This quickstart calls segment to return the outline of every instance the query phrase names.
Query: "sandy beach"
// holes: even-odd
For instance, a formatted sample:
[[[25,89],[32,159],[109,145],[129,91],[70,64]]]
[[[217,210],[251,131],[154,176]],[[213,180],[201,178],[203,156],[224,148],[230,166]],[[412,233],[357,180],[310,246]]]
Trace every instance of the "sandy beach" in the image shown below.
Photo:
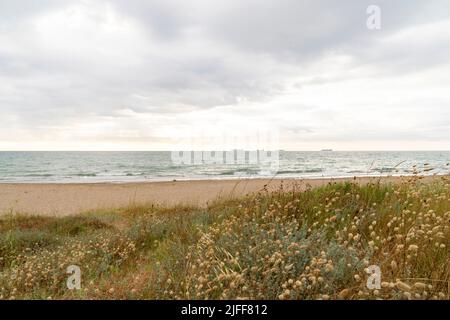
[[[59,216],[74,214],[90,210],[124,207],[131,205],[155,204],[171,206],[176,205],[189,205],[204,206],[217,199],[237,197],[260,191],[266,184],[272,190],[279,188],[282,183],[286,190],[294,186],[298,189],[304,188],[308,185],[315,187],[338,181],[353,180],[341,178],[343,179],[328,179],[282,180],[276,179],[272,180],[260,179],[230,180],[211,180],[129,183],[52,184],[0,184],[0,214],[16,213],[25,214],[55,215]],[[380,178],[356,178],[357,183],[366,183]],[[394,177],[382,178],[383,182],[398,181],[405,178]]]

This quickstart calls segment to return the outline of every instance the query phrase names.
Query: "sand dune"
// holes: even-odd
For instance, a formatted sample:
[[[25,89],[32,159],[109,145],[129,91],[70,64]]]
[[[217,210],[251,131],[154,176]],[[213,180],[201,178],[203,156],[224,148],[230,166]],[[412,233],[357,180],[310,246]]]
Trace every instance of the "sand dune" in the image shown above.
[[[152,203],[164,205],[176,205],[180,204],[204,206],[208,203],[219,198],[227,198],[239,196],[259,191],[266,185],[272,190],[279,188],[282,182],[285,188],[305,188],[307,184],[315,187],[335,181],[341,181],[347,179],[325,179],[289,180],[243,179],[241,180],[209,180],[162,182],[128,183],[55,184],[0,184],[0,214],[13,213],[52,215],[68,215],[90,210],[122,207],[134,204],[147,204]],[[356,182],[365,183],[379,178],[357,178]],[[395,181],[402,178],[388,177],[390,178],[382,178],[382,182]]]

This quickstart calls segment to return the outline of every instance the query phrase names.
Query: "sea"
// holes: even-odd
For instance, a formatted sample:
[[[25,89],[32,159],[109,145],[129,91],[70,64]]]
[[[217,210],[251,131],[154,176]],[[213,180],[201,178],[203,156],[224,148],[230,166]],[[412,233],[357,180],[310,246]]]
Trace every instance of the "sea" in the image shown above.
[[[183,163],[174,159],[173,153],[166,151],[118,152],[114,151],[100,152],[65,152],[24,151],[10,152],[0,152],[0,183],[71,183],[112,182],[116,183],[127,182],[220,179],[255,178],[318,178],[368,176],[395,176],[419,174],[432,175],[450,174],[450,151],[360,151],[325,151],[278,151],[277,156],[277,165],[275,170],[262,170],[260,164],[247,161],[201,162]]]

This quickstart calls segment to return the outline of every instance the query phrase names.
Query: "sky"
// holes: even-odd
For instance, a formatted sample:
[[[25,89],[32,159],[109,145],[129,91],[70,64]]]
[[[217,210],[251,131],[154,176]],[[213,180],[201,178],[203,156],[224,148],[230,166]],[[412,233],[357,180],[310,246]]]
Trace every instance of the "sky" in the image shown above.
[[[216,133],[238,135],[261,129],[277,132],[278,146],[286,150],[317,150],[328,148],[339,150],[450,150],[450,0],[400,0],[390,1],[360,0],[237,0],[217,1],[205,0],[87,1],[45,0],[0,0],[0,150],[173,150],[184,144],[196,131],[206,136]],[[373,14],[366,9],[375,4],[380,10],[379,29],[368,28],[367,21]]]

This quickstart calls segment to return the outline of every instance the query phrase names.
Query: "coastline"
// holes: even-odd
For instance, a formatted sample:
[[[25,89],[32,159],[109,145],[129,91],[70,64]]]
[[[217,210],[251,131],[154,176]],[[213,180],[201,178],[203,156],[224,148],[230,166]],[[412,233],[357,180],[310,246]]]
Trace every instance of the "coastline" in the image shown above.
[[[294,188],[298,190],[304,189],[308,186],[317,187],[334,182],[352,181],[363,184],[373,181],[381,180],[383,183],[396,182],[411,178],[411,176],[394,176],[384,177],[329,178],[313,179],[262,179],[254,178],[250,179],[208,180],[191,180],[113,183],[109,182],[87,183],[0,183],[0,215],[9,214],[31,214],[55,216],[62,216],[75,214],[93,210],[112,209],[134,205],[147,205],[152,204],[164,206],[171,206],[182,205],[203,207],[218,199],[226,199],[243,196],[262,190],[266,184],[269,190],[277,190],[282,184],[285,191]],[[422,179],[429,180],[441,177],[423,176]]]
[[[367,178],[403,178],[412,177],[418,175],[412,174],[375,174],[353,175],[340,175],[320,176],[316,175],[308,176],[297,176],[293,175],[285,176],[281,175],[269,176],[254,175],[242,176],[229,176],[225,177],[213,176],[207,177],[203,176],[199,177],[178,178],[172,178],[166,177],[146,179],[111,179],[85,180],[81,179],[77,180],[5,180],[0,180],[0,185],[24,185],[28,184],[33,185],[81,185],[104,184],[144,184],[151,183],[174,182],[208,181],[229,181],[252,180],[280,180],[287,181],[302,180],[306,181],[317,180],[340,180],[338,179],[344,180]],[[434,173],[430,174],[421,174],[419,175],[425,177],[434,176],[444,176],[450,174],[450,173]]]

